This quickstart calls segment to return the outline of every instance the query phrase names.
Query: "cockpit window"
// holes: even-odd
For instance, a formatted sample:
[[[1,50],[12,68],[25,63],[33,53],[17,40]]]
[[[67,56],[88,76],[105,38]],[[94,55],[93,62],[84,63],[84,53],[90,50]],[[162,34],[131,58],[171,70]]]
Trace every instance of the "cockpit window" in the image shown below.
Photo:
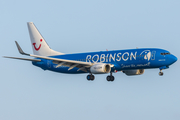
[[[161,55],[170,55],[170,53],[161,53]]]

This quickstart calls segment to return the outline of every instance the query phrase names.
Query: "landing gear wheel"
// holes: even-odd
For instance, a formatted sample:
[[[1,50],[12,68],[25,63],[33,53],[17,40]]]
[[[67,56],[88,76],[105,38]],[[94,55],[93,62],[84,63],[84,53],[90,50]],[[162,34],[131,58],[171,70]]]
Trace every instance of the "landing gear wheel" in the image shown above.
[[[111,76],[111,81],[114,81],[115,77],[114,79],[114,76]]]
[[[111,81],[111,77],[109,76],[108,75],[106,79],[108,80],[106,81]]]
[[[91,75],[87,75],[87,80],[91,80]]]
[[[107,78],[107,81],[114,81],[114,76],[107,76],[106,80]]]
[[[162,76],[163,76],[163,72],[159,72],[159,75]]]
[[[95,76],[94,75],[87,75],[87,80],[88,80],[91,81],[89,80],[93,81],[95,78]]]
[[[96,78],[95,77],[94,75],[90,75],[92,76],[90,77],[92,81]]]

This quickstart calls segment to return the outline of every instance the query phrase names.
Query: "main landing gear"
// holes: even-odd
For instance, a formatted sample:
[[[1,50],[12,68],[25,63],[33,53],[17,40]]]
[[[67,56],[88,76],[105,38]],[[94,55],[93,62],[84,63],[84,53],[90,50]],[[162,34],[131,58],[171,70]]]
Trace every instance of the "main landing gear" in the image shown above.
[[[95,79],[95,76],[91,74],[89,75],[87,75],[87,80],[92,81]]]
[[[106,77],[107,81],[109,81],[113,82],[115,78],[114,77],[112,74],[112,71],[108,77],[107,75],[107,79]],[[88,76],[87,74],[87,80],[89,81],[93,81],[95,78],[94,74],[93,76],[91,72]]]
[[[114,77],[112,74],[112,71],[108,77],[107,75],[107,79],[106,77],[107,81],[109,81],[113,82],[115,78]]]

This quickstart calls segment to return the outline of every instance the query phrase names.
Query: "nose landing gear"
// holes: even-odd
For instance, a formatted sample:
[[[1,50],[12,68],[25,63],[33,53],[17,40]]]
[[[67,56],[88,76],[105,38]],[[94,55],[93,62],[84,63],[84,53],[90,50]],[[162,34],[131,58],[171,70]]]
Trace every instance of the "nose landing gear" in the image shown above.
[[[163,74],[162,70],[160,70],[159,75],[159,76],[163,76]]]
[[[163,76],[163,74],[162,70],[167,69],[170,67],[168,66],[163,66],[158,69],[160,69],[159,76]]]

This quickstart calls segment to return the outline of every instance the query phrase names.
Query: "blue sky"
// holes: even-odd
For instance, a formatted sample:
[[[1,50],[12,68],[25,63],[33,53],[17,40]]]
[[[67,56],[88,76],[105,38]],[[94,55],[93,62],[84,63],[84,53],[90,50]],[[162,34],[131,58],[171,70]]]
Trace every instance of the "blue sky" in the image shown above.
[[[1,65],[0,69],[1,73],[0,86],[0,120],[37,120],[41,119],[46,120],[50,119],[55,120],[59,119],[64,120],[110,120],[108,119],[117,120],[145,120],[159,119],[168,120],[180,120],[180,82],[178,73],[180,64],[178,61],[168,69],[164,71],[164,77],[158,75],[159,69],[145,70],[144,74],[140,76],[135,76],[129,77],[120,72],[114,74],[115,78],[115,82],[106,82],[106,75],[96,75],[95,81],[91,82],[86,80],[86,74],[77,75],[73,75],[57,73],[42,70],[32,65],[31,62],[14,60],[1,58]],[[160,48],[165,49],[180,58],[179,50],[180,38],[180,0],[153,0],[149,1],[139,0],[129,0],[125,1],[119,0],[93,0],[89,1],[79,0],[68,0],[64,1],[58,0],[49,1],[37,0],[26,1],[22,0],[8,0],[4,1],[0,1],[0,13],[1,17],[0,22],[0,38],[1,42],[0,47],[0,56],[6,56],[26,57],[19,54],[15,45],[14,41],[17,40],[25,52],[32,53],[31,45],[26,22],[34,22],[52,49],[65,53],[86,52],[95,51],[126,49],[139,47],[140,48]]]

